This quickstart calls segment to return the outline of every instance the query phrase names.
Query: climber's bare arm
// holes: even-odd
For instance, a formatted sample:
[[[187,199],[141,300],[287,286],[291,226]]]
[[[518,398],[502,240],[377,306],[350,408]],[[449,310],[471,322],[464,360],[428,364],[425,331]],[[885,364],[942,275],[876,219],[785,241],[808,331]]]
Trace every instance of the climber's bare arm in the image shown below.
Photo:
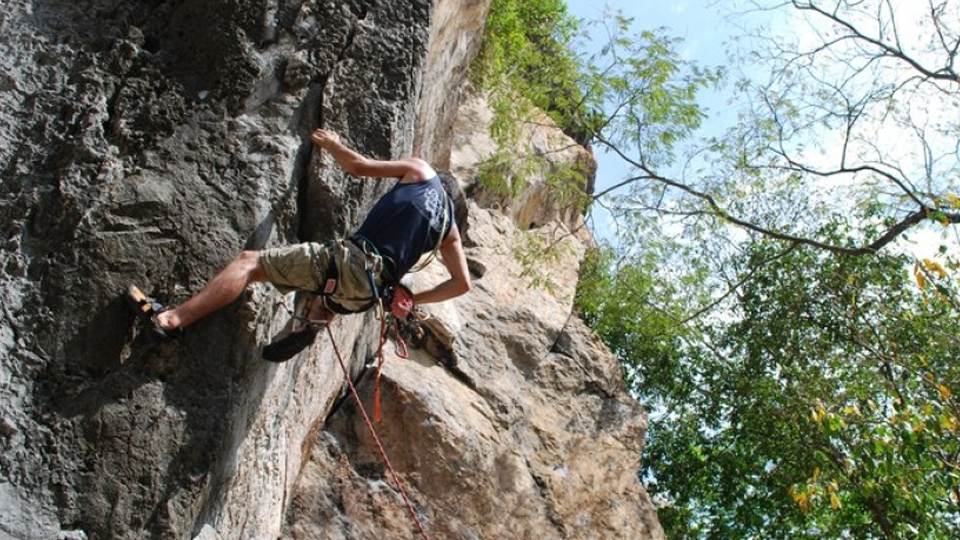
[[[358,176],[384,178],[399,178],[402,182],[410,183],[428,180],[436,176],[436,172],[428,163],[418,158],[410,158],[398,160],[376,160],[365,157],[342,143],[338,135],[332,131],[317,128],[311,135],[311,140],[316,146],[329,152],[341,168],[350,175]]]
[[[440,250],[442,261],[450,275],[449,279],[430,289],[414,294],[414,301],[417,305],[444,301],[467,293],[472,287],[471,280],[458,228],[454,226],[441,245]]]

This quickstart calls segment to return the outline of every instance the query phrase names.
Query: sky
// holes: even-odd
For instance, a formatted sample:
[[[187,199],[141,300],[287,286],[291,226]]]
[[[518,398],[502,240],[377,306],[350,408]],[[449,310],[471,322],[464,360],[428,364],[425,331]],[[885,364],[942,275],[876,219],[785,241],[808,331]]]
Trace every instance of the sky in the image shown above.
[[[671,1],[641,0],[567,0],[568,10],[572,16],[588,20],[601,20],[605,13],[618,12],[633,18],[635,30],[650,30],[663,27],[667,35],[680,38],[684,41],[677,51],[686,59],[705,67],[715,67],[727,64],[726,51],[728,47],[726,43],[737,30],[727,16],[728,12],[721,13],[717,0],[685,0]],[[698,101],[710,114],[699,134],[719,134],[737,113],[727,102],[728,96],[721,90],[716,92],[702,91]],[[598,192],[624,178],[625,168],[618,158],[597,153],[598,166],[596,182]],[[593,211],[594,233],[611,240],[615,222],[601,207],[595,206]],[[735,2],[727,1],[727,9]]]
[[[567,5],[572,16],[588,19],[600,19],[605,12],[618,11],[629,17],[633,17],[636,27],[640,29],[667,28],[670,35],[684,38],[684,46],[680,51],[685,57],[707,64],[715,65],[724,62],[723,44],[733,28],[719,13],[720,8],[710,6],[717,4],[717,0],[684,0],[668,2],[649,0],[568,0]]]

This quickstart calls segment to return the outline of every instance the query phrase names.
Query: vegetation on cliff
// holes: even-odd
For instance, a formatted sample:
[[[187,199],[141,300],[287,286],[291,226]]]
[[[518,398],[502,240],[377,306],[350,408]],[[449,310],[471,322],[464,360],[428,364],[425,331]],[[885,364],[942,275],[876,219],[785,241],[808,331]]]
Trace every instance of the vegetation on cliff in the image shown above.
[[[960,294],[955,229],[960,220],[958,191],[960,79],[954,65],[960,39],[956,0],[918,3],[913,10],[881,1],[800,1],[756,6],[784,17],[790,32],[755,32],[749,49],[735,53],[730,69],[747,64],[761,76],[734,81],[741,116],[719,138],[694,138],[706,114],[697,93],[731,76],[686,62],[675,52],[680,43],[661,30],[634,32],[634,22],[616,15],[600,22],[571,21],[561,3],[545,0],[528,12],[515,0],[496,1],[476,79],[482,87],[509,97],[500,119],[517,121],[519,94],[546,111],[577,140],[619,158],[626,171],[621,181],[608,181],[592,199],[610,210],[621,234],[585,264],[577,301],[583,316],[620,358],[629,387],[653,413],[642,478],[664,505],[659,514],[670,538],[956,538],[960,532],[960,352]],[[581,53],[583,29],[601,28],[609,39],[594,53]],[[902,245],[921,236],[935,249],[921,256],[906,255]]]

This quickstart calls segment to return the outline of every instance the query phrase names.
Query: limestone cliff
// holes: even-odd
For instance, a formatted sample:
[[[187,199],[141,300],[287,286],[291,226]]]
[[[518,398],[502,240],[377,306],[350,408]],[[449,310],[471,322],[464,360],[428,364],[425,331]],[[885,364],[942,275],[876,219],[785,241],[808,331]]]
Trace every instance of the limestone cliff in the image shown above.
[[[176,343],[155,344],[143,333],[118,294],[132,281],[168,302],[183,301],[239,250],[337,236],[351,230],[388,183],[349,178],[310,148],[307,133],[319,124],[336,130],[362,152],[385,159],[418,153],[470,182],[483,134],[481,101],[463,99],[466,67],[475,52],[489,0],[331,1],[271,0],[10,0],[0,16],[0,404],[0,540],[71,538],[111,539],[412,538],[418,535],[352,403],[344,399],[344,378],[326,335],[299,357],[278,366],[260,360],[260,348],[290,326],[289,303],[268,285],[251,286],[244,299],[190,328]],[[388,358],[382,374],[384,420],[376,426],[432,539],[661,538],[654,510],[636,476],[645,428],[645,415],[623,389],[615,359],[570,312],[578,262],[587,238],[577,233],[577,216],[554,210],[543,190],[535,187],[515,207],[473,203],[467,249],[476,288],[466,297],[432,308],[432,338],[406,360]],[[340,318],[332,330],[369,408],[373,384],[365,364],[375,353],[377,325],[371,314]],[[562,235],[566,255],[539,268],[557,287],[549,292],[528,285],[513,254],[532,221],[538,226],[525,234]],[[440,278],[436,264],[414,277],[421,284]],[[540,133],[533,148],[557,135]]]

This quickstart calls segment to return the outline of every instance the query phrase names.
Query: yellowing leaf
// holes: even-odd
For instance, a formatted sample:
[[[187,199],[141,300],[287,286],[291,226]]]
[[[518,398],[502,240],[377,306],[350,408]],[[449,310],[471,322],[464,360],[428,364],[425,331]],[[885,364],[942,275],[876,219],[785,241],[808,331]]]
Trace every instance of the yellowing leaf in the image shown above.
[[[825,409],[819,399],[817,403],[813,411],[811,411],[811,416],[812,420],[818,424],[822,422],[826,414]]]
[[[839,509],[843,506],[842,505],[839,498],[836,493],[830,493],[830,499],[831,507],[834,509]]]
[[[950,195],[949,193],[944,195],[949,201],[952,207],[956,208],[960,208],[960,199],[957,195],[951,194]]]
[[[915,264],[914,271],[915,278],[919,287],[922,291],[926,289],[926,278],[923,272],[920,271],[919,264]]]
[[[937,261],[929,259],[923,259],[924,265],[927,270],[937,273],[939,277],[944,278],[948,277],[947,273],[940,263]]]
[[[809,498],[809,493],[806,491],[799,491],[795,486],[791,486],[789,493],[802,512],[809,512],[811,508],[811,504]]]
[[[951,391],[944,385],[942,384],[937,387],[943,400],[945,400],[949,399],[952,395]]]

